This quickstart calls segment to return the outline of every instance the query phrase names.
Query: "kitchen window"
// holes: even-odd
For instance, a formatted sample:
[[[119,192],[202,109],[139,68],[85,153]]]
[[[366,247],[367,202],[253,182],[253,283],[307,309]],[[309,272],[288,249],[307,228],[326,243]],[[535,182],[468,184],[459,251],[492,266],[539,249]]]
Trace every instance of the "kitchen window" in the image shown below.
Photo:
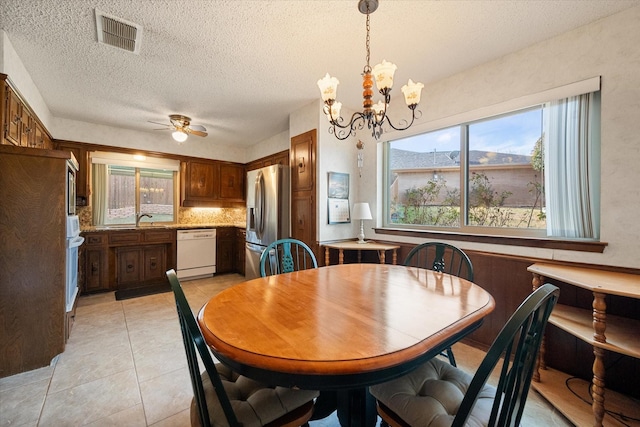
[[[596,91],[448,127],[385,143],[385,227],[434,230],[493,235],[599,239],[599,148],[600,98]]]
[[[138,220],[140,224],[148,223],[161,224],[176,223],[178,202],[177,197],[177,185],[179,165],[179,161],[160,159],[142,159],[119,153],[103,153],[97,152],[92,154],[92,193],[93,221],[94,225],[103,226],[136,225]]]

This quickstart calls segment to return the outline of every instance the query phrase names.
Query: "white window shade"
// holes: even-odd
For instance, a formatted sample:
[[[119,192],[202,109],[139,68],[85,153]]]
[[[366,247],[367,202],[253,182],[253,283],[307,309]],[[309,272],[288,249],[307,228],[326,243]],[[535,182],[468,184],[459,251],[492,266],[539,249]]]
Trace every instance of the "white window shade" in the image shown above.
[[[103,164],[125,166],[150,169],[157,169],[173,171],[180,171],[180,160],[166,159],[151,157],[146,157],[144,160],[135,158],[138,156],[123,153],[103,152],[97,151],[91,153],[91,163],[96,164]]]

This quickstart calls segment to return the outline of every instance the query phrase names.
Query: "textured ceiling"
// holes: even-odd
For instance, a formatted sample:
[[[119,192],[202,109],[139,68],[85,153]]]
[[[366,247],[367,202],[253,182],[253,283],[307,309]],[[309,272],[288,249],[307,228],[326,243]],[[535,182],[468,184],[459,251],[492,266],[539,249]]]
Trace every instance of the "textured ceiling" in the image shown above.
[[[182,0],[3,0],[0,4],[0,24],[55,117],[151,132],[157,127],[148,121],[168,122],[168,114],[185,114],[208,129],[210,135],[204,140],[213,144],[250,145],[288,129],[288,114],[319,98],[316,81],[327,72],[339,79],[338,99],[353,109],[361,104],[361,72],[365,62],[365,16],[357,11],[357,0],[252,0]],[[378,10],[371,16],[371,62],[373,66],[384,58],[397,64],[398,87],[409,78],[427,84],[639,4],[640,0],[474,1],[415,1],[381,0]],[[97,43],[94,8],[144,27],[140,55]],[[394,102],[403,102],[397,88]],[[428,102],[428,92],[424,92],[422,102]]]

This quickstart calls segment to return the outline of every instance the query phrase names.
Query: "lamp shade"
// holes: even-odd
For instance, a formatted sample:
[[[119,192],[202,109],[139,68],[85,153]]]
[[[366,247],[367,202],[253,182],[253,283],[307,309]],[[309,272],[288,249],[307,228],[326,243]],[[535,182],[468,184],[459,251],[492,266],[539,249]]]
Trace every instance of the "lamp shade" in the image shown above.
[[[324,78],[320,79],[317,83],[320,90],[323,101],[334,100],[336,99],[337,85],[338,87],[339,82],[337,78],[331,76],[327,73]]]
[[[411,105],[415,105],[419,104],[421,96],[421,92],[424,87],[423,83],[415,83],[409,78],[408,84],[403,86],[401,89],[404,95],[406,104],[409,106]]]
[[[355,203],[353,209],[352,218],[356,220],[371,220],[372,216],[369,205],[368,203]]]
[[[382,63],[378,64],[372,68],[372,72],[374,76],[378,90],[391,89],[393,85],[393,80],[394,74],[397,68],[395,64],[383,60]]]

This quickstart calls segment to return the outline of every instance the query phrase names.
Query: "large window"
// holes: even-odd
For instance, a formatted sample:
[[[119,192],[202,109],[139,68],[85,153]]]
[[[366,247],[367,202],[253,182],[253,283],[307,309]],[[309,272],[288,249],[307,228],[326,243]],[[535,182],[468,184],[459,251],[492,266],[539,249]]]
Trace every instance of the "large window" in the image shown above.
[[[120,155],[110,155],[110,153],[98,153],[92,157],[92,184],[93,192],[92,196],[93,218],[94,225],[134,225],[139,218],[140,223],[174,223],[176,216],[176,196],[177,164],[157,160],[150,164],[141,160],[130,161]]]
[[[599,98],[596,92],[487,118],[388,142],[385,147],[386,169],[386,226],[393,227],[431,229],[508,235],[599,238]]]

